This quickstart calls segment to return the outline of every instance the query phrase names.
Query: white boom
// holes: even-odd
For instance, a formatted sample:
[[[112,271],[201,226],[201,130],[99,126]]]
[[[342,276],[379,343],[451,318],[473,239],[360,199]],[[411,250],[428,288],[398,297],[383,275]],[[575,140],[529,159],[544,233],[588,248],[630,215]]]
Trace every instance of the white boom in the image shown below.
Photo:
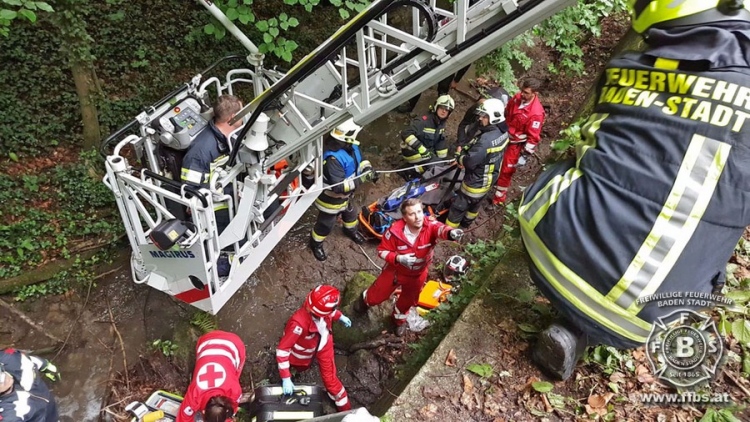
[[[209,0],[198,0],[248,49],[247,66],[229,70],[223,78],[208,75],[216,64],[152,106],[103,142],[102,149],[107,154],[105,183],[114,193],[132,249],[132,272],[135,283],[144,283],[215,315],[251,275],[313,203],[322,187],[322,135],[352,116],[357,124],[365,125],[570,4],[574,0],[455,0],[452,10],[437,9],[435,0],[376,0],[287,72],[265,68],[257,47]],[[185,150],[212,118],[209,98],[237,91],[240,84],[251,84],[254,97],[236,117],[245,123],[235,134],[229,160],[214,173],[208,190],[181,183],[179,169]],[[219,234],[213,210],[218,201],[226,205],[232,218],[228,227]],[[407,29],[390,23],[389,14],[402,13],[410,11],[412,24]],[[232,258],[228,277],[218,277],[217,262],[222,253]],[[154,240],[166,237],[176,242],[167,251],[157,247]],[[224,187],[232,185],[233,195],[224,195]]]

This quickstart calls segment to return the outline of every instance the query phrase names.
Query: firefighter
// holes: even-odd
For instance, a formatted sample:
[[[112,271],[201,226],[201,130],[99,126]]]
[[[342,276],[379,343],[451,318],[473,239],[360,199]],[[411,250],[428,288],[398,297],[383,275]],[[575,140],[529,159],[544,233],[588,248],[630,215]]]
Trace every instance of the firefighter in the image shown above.
[[[583,140],[578,146],[576,160],[562,162],[547,170],[525,192],[519,212],[523,239],[531,260],[531,278],[566,320],[543,331],[532,356],[541,367],[563,379],[571,375],[584,343],[602,343],[622,349],[645,344],[656,319],[682,309],[697,310],[699,304],[681,300],[677,309],[650,299],[663,295],[707,295],[721,291],[726,264],[750,219],[750,161],[746,152],[750,147],[750,126],[745,119],[750,109],[741,93],[750,91],[750,58],[746,40],[750,38],[750,4],[723,0],[643,1],[629,0],[633,28],[644,35],[648,46],[644,53],[627,52],[609,62],[598,85],[598,102],[582,130]]]
[[[492,204],[503,204],[507,199],[507,192],[511,184],[511,180],[522,156],[525,163],[527,156],[533,154],[540,139],[545,116],[545,112],[538,95],[541,84],[537,79],[530,78],[523,80],[520,91],[509,100],[505,112],[505,116],[508,129],[510,143],[505,152]]]
[[[50,391],[42,379],[41,374],[53,381],[60,380],[60,375],[55,365],[44,359],[29,355],[14,349],[6,349],[0,353],[0,419],[4,422],[56,422],[59,418],[55,400]]]
[[[424,218],[422,202],[416,198],[410,198],[401,203],[400,210],[403,218],[393,223],[384,234],[377,249],[379,257],[386,262],[379,277],[363,293],[354,306],[355,313],[365,313],[369,307],[375,306],[389,299],[399,285],[401,292],[394,306],[393,315],[397,335],[402,336],[407,332],[406,317],[409,309],[418,303],[419,295],[427,280],[428,272],[433,257],[434,247],[439,239],[460,240],[464,230],[451,228],[440,222]]]
[[[449,227],[456,228],[460,226],[467,229],[476,218],[482,201],[487,196],[497,179],[503,152],[508,143],[508,134],[501,131],[497,125],[504,121],[504,105],[501,100],[492,98],[485,101],[477,108],[479,125],[477,129],[477,135],[464,146],[456,159],[459,166],[464,168],[464,176],[461,186],[450,208],[446,222]]]
[[[217,98],[214,108],[214,118],[208,125],[195,139],[190,146],[182,161],[181,179],[184,183],[210,190],[208,184],[211,176],[217,167],[225,162],[230,151],[229,142],[229,137],[231,133],[242,126],[243,122],[240,118],[233,126],[228,123],[242,108],[242,102],[236,97],[232,95],[222,95]],[[218,230],[219,234],[229,225],[228,203],[224,202],[218,202],[213,205]],[[231,195],[231,185],[224,188],[224,194]]]
[[[473,138],[479,125],[477,117],[479,112],[480,105],[487,99],[494,98],[502,101],[504,109],[507,104],[510,97],[508,93],[505,89],[498,87],[492,87],[478,101],[467,110],[458,126],[456,137],[458,146],[457,155],[461,150],[461,148]],[[507,124],[504,119],[496,125],[503,132],[507,132]]]
[[[315,258],[319,261],[325,261],[327,256],[322,243],[330,233],[339,214],[342,218],[345,235],[350,238],[357,244],[362,244],[366,241],[358,229],[358,212],[351,202],[351,198],[359,185],[364,182],[377,180],[377,174],[368,160],[363,160],[359,148],[359,142],[355,139],[362,127],[354,123],[353,119],[349,119],[331,131],[325,141],[323,159],[323,172],[324,182],[329,185],[335,185],[323,191],[315,201],[315,205],[319,211],[316,222],[312,230],[309,245]]]
[[[242,390],[239,380],[245,361],[246,353],[244,344],[236,334],[218,330],[214,330],[200,337],[196,345],[196,361],[192,379],[178,412],[176,422],[185,422],[197,420],[196,414],[200,414],[206,422],[223,422],[232,417],[236,413]]]
[[[276,359],[280,376],[282,380],[282,389],[284,394],[289,395],[294,394],[294,385],[292,381],[290,368],[294,368],[299,371],[307,370],[313,364],[313,359],[317,359],[322,380],[329,396],[334,402],[339,412],[351,409],[347,392],[337,375],[337,371],[334,358],[334,346],[332,332],[332,324],[334,320],[341,322],[347,328],[351,327],[351,320],[337,309],[340,301],[340,293],[335,287],[328,285],[318,285],[307,296],[302,306],[288,320],[282,337],[276,350]]]
[[[413,120],[407,128],[402,131],[400,135],[402,139],[401,148],[402,155],[408,166],[424,164],[435,159],[446,159],[448,154],[448,148],[444,133],[447,120],[455,107],[455,101],[448,95],[440,95],[434,105],[430,107],[429,113]],[[419,166],[406,177],[424,173],[425,167]]]

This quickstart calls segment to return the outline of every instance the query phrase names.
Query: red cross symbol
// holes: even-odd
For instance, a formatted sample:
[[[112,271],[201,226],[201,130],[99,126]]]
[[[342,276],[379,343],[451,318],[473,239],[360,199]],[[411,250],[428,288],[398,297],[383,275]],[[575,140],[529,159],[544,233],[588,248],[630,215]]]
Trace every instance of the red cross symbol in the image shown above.
[[[198,387],[204,390],[221,386],[227,377],[223,367],[213,363],[208,363],[199,369],[197,377],[197,383]]]

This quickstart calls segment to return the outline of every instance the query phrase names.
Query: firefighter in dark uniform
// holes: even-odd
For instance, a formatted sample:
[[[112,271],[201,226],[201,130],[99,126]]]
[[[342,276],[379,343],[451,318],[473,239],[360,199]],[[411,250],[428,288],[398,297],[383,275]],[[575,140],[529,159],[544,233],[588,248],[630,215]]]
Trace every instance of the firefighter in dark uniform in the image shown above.
[[[444,132],[447,120],[455,106],[454,100],[448,95],[443,95],[438,97],[434,105],[429,113],[413,120],[409,126],[401,132],[402,141],[401,146],[402,155],[409,167],[426,163],[436,159],[446,159],[448,154],[448,147]],[[406,177],[417,176],[425,171],[425,167],[419,166],[412,172],[408,172]]]
[[[60,380],[60,375],[55,366],[45,359],[26,354],[14,349],[6,349],[0,352],[0,420],[4,422],[57,422],[59,418],[55,400],[47,386],[42,379],[42,375],[53,381]]]
[[[242,119],[238,120],[233,126],[228,123],[242,108],[242,102],[233,95],[223,95],[218,97],[214,109],[214,118],[192,143],[183,159],[181,173],[181,178],[184,183],[203,188],[209,188],[208,184],[213,171],[228,159],[229,150],[228,137],[235,130],[242,126]],[[229,225],[228,203],[224,202],[217,202],[214,207],[215,216],[219,234]],[[231,195],[231,185],[224,188],[224,194]]]
[[[633,29],[644,34],[649,47],[644,53],[627,53],[610,61],[599,82],[596,109],[583,128],[583,141],[578,145],[576,161],[563,162],[547,170],[526,191],[518,214],[524,243],[531,258],[531,278],[566,320],[561,324],[554,324],[542,333],[532,356],[539,365],[563,379],[571,375],[585,340],[625,348],[645,344],[656,319],[680,309],[697,309],[688,302],[671,308],[649,300],[655,294],[695,292],[704,296],[721,291],[726,264],[750,219],[750,123],[746,120],[750,115],[750,54],[746,40],[750,38],[750,4],[723,0],[648,1],[630,0]]]
[[[508,93],[505,89],[498,87],[492,87],[478,101],[467,110],[458,126],[456,139],[459,148],[457,152],[474,137],[479,126],[479,122],[477,118],[481,104],[487,99],[494,98],[502,101],[504,108],[507,104],[510,97]],[[497,124],[498,128],[503,132],[507,132],[507,124],[503,118],[502,122]]]
[[[487,195],[497,179],[504,150],[508,142],[508,135],[500,130],[497,125],[503,121],[505,105],[500,100],[492,98],[486,100],[477,108],[479,125],[477,129],[478,134],[464,146],[456,159],[459,166],[463,167],[465,174],[459,191],[450,208],[446,222],[449,227],[456,228],[460,226],[467,229],[476,218],[481,202]]]
[[[330,233],[338,215],[341,214],[344,227],[344,233],[356,243],[361,244],[366,241],[358,229],[358,212],[351,203],[351,199],[357,187],[363,182],[374,180],[377,176],[368,160],[362,160],[356,137],[361,128],[350,119],[331,131],[324,144],[323,171],[324,182],[331,187],[323,191],[317,199],[315,205],[319,211],[318,217],[311,233],[310,246],[315,258],[320,261],[325,261],[327,256],[323,246],[323,241]]]

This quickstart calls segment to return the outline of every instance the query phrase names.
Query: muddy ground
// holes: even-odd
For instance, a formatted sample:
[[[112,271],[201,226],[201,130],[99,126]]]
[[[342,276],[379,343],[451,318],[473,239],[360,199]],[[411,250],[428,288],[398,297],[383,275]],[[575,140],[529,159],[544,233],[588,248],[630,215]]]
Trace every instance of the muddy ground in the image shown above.
[[[34,330],[18,316],[1,307],[0,345],[42,351],[59,339],[64,340],[63,351],[44,354],[61,368],[64,380],[53,387],[65,421],[94,420],[101,414],[107,419],[120,419],[124,405],[131,400],[144,399],[155,387],[184,392],[190,377],[192,348],[199,331],[194,324],[194,309],[146,286],[131,283],[126,249],[111,267],[102,268],[93,288],[13,305],[42,326]],[[375,261],[375,241],[363,246],[364,253],[336,229],[326,241],[328,261],[316,262],[305,245],[316,214],[312,209],[277,247],[271,256],[209,325],[238,333],[246,343],[248,354],[243,383],[247,389],[265,383],[279,383],[273,352],[287,318],[299,307],[310,288],[324,281],[343,289],[355,274],[362,271],[375,275],[377,271],[365,253]],[[504,370],[513,375],[484,379],[468,378],[470,383],[483,386],[481,394],[500,394],[506,398],[468,402],[460,396],[469,388],[465,376],[437,377],[434,385],[444,389],[424,391],[424,412],[409,413],[416,420],[533,420],[543,416],[553,419],[575,419],[574,412],[551,408],[547,399],[529,389],[529,380],[543,379],[527,357],[528,337],[518,330],[519,323],[539,322],[540,315],[530,312],[529,303],[545,304],[543,298],[531,296],[531,302],[518,305],[517,301],[495,303],[504,310],[485,323],[504,327],[498,340],[505,347],[492,349],[487,338],[464,342],[463,364],[490,355],[497,374]],[[572,118],[625,28],[620,21],[606,23],[602,38],[585,42],[586,75],[577,77],[552,76],[546,73],[546,63],[556,60],[554,54],[537,48],[532,54],[536,65],[527,73],[545,81],[541,99],[550,108],[537,158],[516,173],[510,198],[515,201],[535,176],[550,153],[549,143]],[[370,350],[373,354],[366,361],[341,349],[337,358],[340,375],[355,405],[371,405],[384,392],[379,383],[393,376],[394,364],[401,362],[403,353],[409,350],[405,342],[394,341]],[[378,169],[391,169],[399,165],[398,133],[409,117],[392,111],[366,128],[360,136],[364,153]],[[562,395],[584,404],[599,386],[613,381],[597,365],[582,366],[572,380],[560,387]],[[504,211],[486,204],[465,242],[494,238],[502,232]],[[453,139],[456,125],[476,96],[476,78],[471,72],[453,94],[458,106],[451,118],[448,132]],[[355,201],[361,205],[368,204],[402,183],[394,174],[358,191]],[[623,406],[615,415],[617,420],[651,418],[652,414]],[[635,380],[615,380],[625,390],[654,384],[639,382],[648,373],[645,365]],[[157,339],[178,345],[172,357],[150,346]],[[437,262],[456,252],[456,247],[446,242],[437,248]],[[425,110],[437,94],[431,89],[423,95],[415,110]],[[690,420],[698,414],[689,410],[660,420]],[[315,370],[304,373],[296,382],[320,383]],[[497,293],[514,296],[521,286],[499,286],[508,289]],[[526,265],[518,259],[514,274]],[[412,334],[406,340],[416,342],[420,335]],[[740,378],[741,388],[748,389],[746,379]],[[444,412],[451,417],[433,419]]]

